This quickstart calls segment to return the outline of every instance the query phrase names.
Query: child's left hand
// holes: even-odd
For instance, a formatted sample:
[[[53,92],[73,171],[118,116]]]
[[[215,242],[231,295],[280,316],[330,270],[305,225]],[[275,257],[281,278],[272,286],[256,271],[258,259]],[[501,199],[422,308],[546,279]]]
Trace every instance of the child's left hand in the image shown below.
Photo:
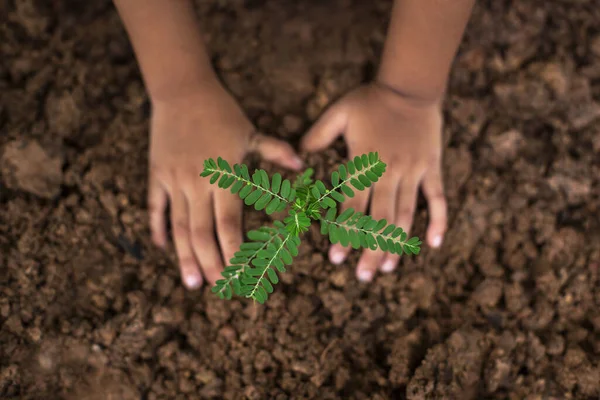
[[[341,133],[345,137],[350,157],[376,150],[387,165],[386,173],[373,187],[370,213],[375,220],[383,218],[410,232],[417,200],[418,190],[420,185],[428,202],[430,218],[427,234],[427,243],[433,247],[440,247],[446,228],[446,201],[444,196],[441,169],[441,140],[442,118],[440,101],[424,102],[407,98],[376,84],[359,87],[344,97],[327,110],[302,140],[302,148],[307,151],[317,151],[329,146]],[[385,253],[379,250],[365,250],[360,258],[356,272],[360,281],[370,281],[379,267],[384,272],[394,271],[400,256]],[[355,196],[343,202],[343,208],[353,208],[357,211],[366,212],[371,190],[356,191]],[[342,263],[351,249],[338,244],[332,246],[329,253],[330,260],[335,264]]]

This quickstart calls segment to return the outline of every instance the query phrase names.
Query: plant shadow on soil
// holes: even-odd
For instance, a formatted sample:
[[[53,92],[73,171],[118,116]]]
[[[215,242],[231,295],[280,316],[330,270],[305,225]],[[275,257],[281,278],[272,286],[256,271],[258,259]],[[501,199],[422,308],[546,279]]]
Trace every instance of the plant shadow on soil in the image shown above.
[[[439,252],[425,248],[419,257],[404,259],[397,273],[377,277],[371,285],[358,284],[353,273],[357,252],[340,268],[327,262],[327,241],[314,226],[308,234],[295,264],[263,308],[242,300],[219,301],[208,290],[190,293],[181,287],[172,249],[163,254],[149,242],[145,199],[148,138],[148,101],[126,34],[110,2],[96,0],[81,8],[71,1],[27,1],[0,1],[2,59],[0,66],[0,329],[0,398],[169,399],[178,398],[445,399],[591,399],[600,396],[600,218],[600,8],[592,1],[480,2],[476,7],[454,66],[446,104],[444,169],[450,219],[446,243]],[[374,68],[383,45],[391,1],[361,2],[357,0],[286,2],[280,1],[196,1],[218,73],[259,129],[295,143],[326,106],[363,81]],[[339,141],[331,149],[306,158],[323,180],[346,153]],[[426,205],[421,201],[413,233],[423,237],[427,220]],[[245,212],[247,230],[269,221],[259,212]],[[274,166],[251,158],[251,165],[276,172]]]

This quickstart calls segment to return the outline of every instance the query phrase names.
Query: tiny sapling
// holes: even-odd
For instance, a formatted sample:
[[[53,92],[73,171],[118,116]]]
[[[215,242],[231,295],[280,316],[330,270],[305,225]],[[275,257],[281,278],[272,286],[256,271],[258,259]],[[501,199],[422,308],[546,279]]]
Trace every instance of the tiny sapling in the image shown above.
[[[211,184],[218,183],[219,188],[228,189],[243,200],[245,204],[270,214],[288,209],[288,216],[281,221],[275,221],[273,226],[265,226],[247,233],[248,242],[243,243],[222,273],[223,279],[218,280],[211,291],[222,299],[231,299],[233,294],[253,299],[263,304],[273,290],[273,285],[279,283],[278,272],[283,273],[297,255],[301,235],[308,230],[312,220],[320,221],[321,233],[328,236],[331,243],[358,248],[378,249],[395,254],[418,255],[422,243],[418,237],[411,237],[400,227],[390,224],[384,219],[378,220],[349,208],[337,215],[337,204],[354,195],[354,190],[364,190],[379,180],[387,168],[376,152],[357,156],[331,173],[331,190],[321,181],[312,179],[313,170],[309,168],[292,183],[276,172],[270,179],[265,170],[257,169],[251,176],[245,164],[231,165],[219,156],[216,161],[211,158],[204,161],[204,171],[199,175],[210,179]]]

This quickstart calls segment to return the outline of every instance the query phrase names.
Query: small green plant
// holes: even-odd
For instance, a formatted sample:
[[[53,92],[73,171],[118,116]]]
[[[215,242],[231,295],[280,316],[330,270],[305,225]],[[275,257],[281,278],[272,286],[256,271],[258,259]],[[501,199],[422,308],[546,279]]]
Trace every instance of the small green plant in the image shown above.
[[[357,248],[380,249],[394,254],[418,255],[421,243],[418,237],[409,238],[403,228],[387,223],[385,219],[378,220],[349,208],[337,215],[337,204],[355,195],[354,190],[364,190],[376,183],[386,170],[386,165],[375,151],[358,157],[342,165],[331,174],[331,190],[321,181],[312,179],[313,170],[309,168],[292,183],[277,173],[270,178],[265,170],[259,169],[250,175],[247,165],[239,164],[231,165],[220,156],[216,161],[212,158],[204,161],[204,170],[200,175],[210,179],[211,184],[217,183],[220,188],[228,189],[243,200],[245,204],[270,214],[288,209],[288,215],[281,221],[275,221],[273,226],[265,226],[247,233],[248,242],[242,244],[222,273],[223,278],[217,281],[212,291],[222,299],[231,299],[233,294],[253,299],[263,305],[273,291],[273,285],[279,283],[278,272],[283,273],[297,255],[301,235],[308,230],[312,220],[320,221],[322,234],[327,235],[331,243]]]

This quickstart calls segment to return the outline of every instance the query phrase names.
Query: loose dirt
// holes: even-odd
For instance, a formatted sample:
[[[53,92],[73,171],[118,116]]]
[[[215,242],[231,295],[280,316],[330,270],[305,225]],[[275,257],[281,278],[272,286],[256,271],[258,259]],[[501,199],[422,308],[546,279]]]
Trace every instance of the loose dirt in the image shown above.
[[[294,267],[263,308],[238,300],[223,302],[207,291],[192,293],[182,289],[172,248],[165,254],[150,245],[145,202],[149,105],[137,66],[119,17],[109,1],[0,1],[0,132],[0,397],[10,399],[405,399],[597,399],[600,394],[600,21],[597,1],[478,2],[454,66],[446,105],[444,169],[450,219],[446,242],[439,252],[425,248],[419,257],[404,260],[397,273],[377,277],[371,285],[357,283],[352,270],[359,253],[339,268],[326,261],[327,242],[316,229],[309,232]],[[317,1],[197,0],[206,38],[220,76],[261,131],[296,142],[326,106],[373,74],[383,45],[391,1]],[[346,156],[342,142],[307,159],[321,179]],[[413,233],[423,236],[427,220],[426,205],[421,199]],[[252,211],[245,213],[245,227],[257,227],[266,217]],[[252,166],[274,167],[251,159]]]

